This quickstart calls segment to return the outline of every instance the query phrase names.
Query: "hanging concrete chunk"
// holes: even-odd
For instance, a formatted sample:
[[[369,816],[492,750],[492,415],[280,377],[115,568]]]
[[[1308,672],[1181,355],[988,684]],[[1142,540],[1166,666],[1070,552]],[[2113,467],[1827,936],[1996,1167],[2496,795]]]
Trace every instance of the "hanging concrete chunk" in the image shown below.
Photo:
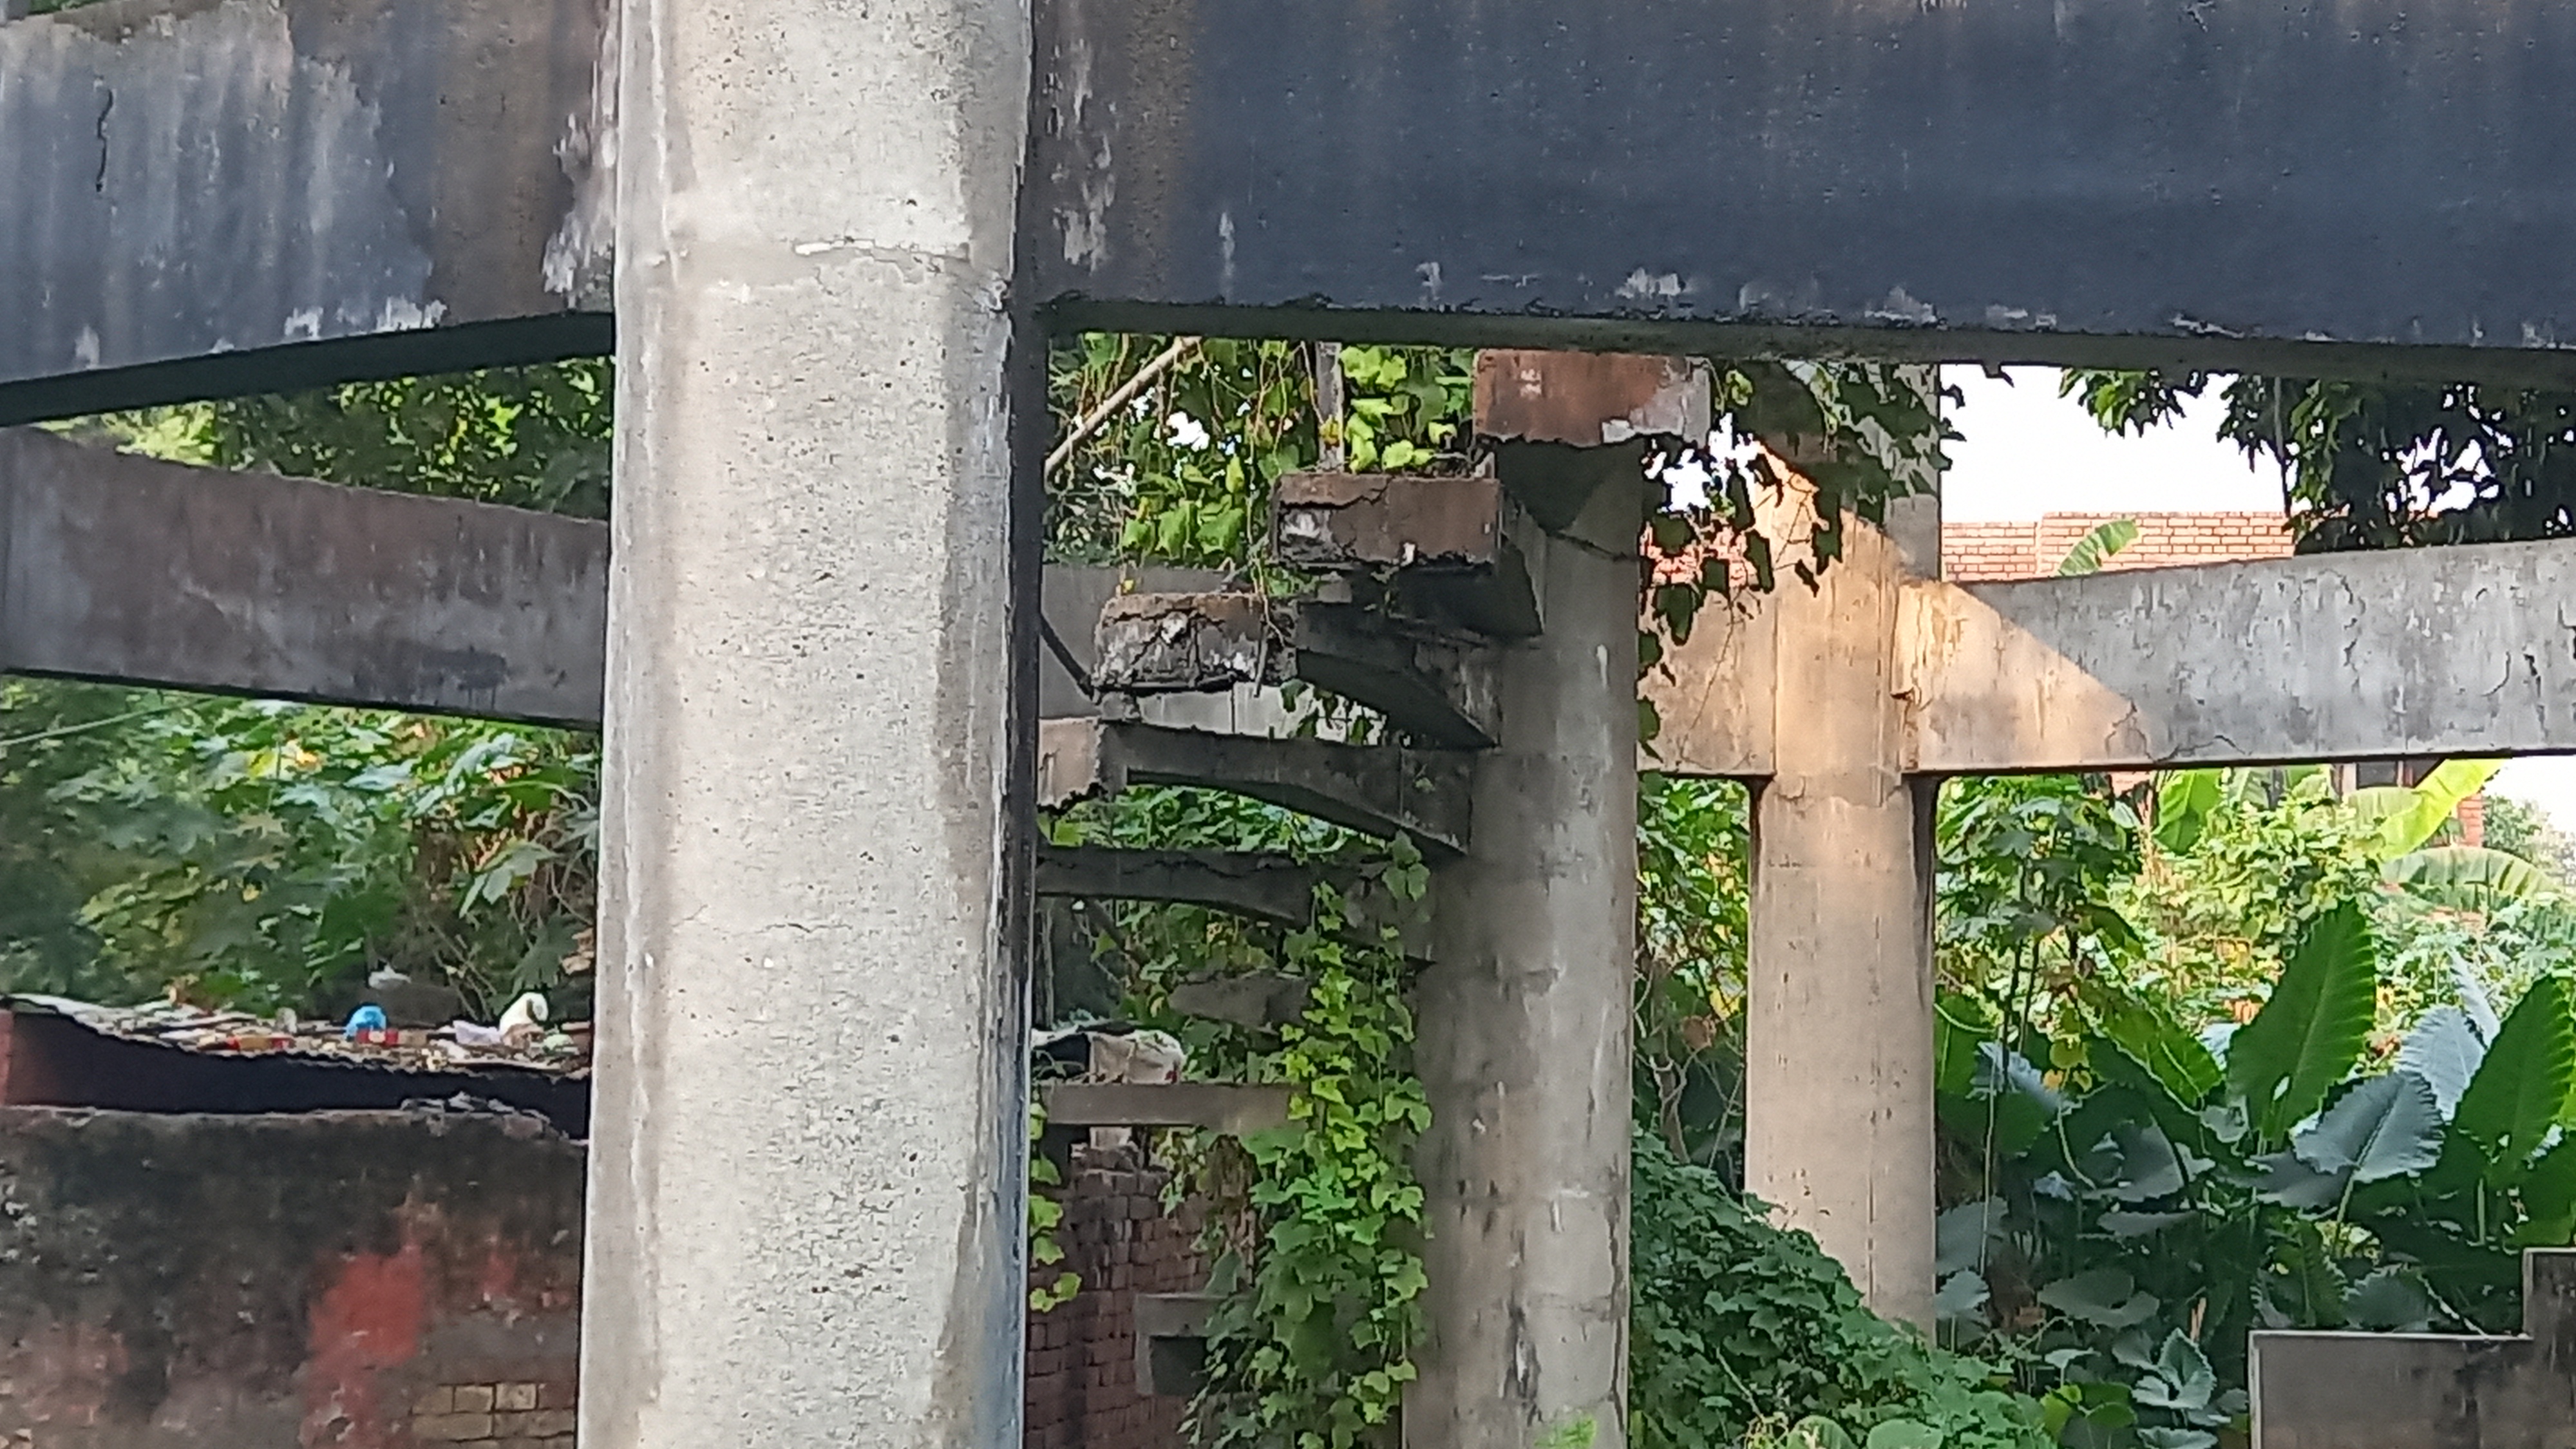
[[[2576,1250],[2529,1250],[2524,1259],[2524,1335],[2517,1338],[2338,1332],[2255,1332],[2249,1341],[2253,1449],[2562,1449],[2576,1425]]]
[[[1130,595],[1112,599],[1104,609],[1097,632],[1095,684],[1102,690],[1141,695],[1204,692],[1300,679],[1377,710],[1395,727],[1428,744],[1467,750],[1491,745],[1498,715],[1489,665],[1481,641],[1356,605],[1282,601],[1239,593]]]
[[[1383,929],[1394,929],[1406,954],[1420,958],[1428,952],[1428,910],[1421,901],[1404,901],[1356,871],[1306,864],[1279,853],[1202,850],[1160,850],[1042,845],[1038,851],[1036,887],[1039,896],[1138,900],[1206,906],[1296,929],[1306,927],[1314,917],[1316,887],[1329,882],[1342,897],[1345,936],[1367,942],[1379,941]]]
[[[173,464],[75,444],[36,429],[0,430],[0,670],[593,727],[600,718],[606,626],[607,530],[603,524],[490,505]]]
[[[0,421],[606,351],[615,83],[613,32],[603,0],[117,0],[0,26],[0,169],[12,187],[0,225]]]
[[[1191,786],[1229,791],[1317,817],[1369,835],[1410,837],[1427,854],[1452,854],[1463,848],[1468,832],[1467,753],[1386,745],[1356,745],[1322,740],[1225,735],[1131,723],[1084,719],[1041,722],[1038,804],[1049,809],[1137,785]]]
[[[1301,1019],[1311,998],[1312,982],[1299,978],[1265,971],[1233,976],[1202,979],[1173,988],[1168,997],[1172,1009],[1186,1015],[1259,1029],[1273,1028]]]

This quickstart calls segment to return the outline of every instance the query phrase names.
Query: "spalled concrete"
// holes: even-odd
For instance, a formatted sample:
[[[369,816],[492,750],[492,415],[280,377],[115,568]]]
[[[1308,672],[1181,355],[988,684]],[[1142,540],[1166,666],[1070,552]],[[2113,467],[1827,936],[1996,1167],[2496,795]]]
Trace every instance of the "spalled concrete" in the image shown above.
[[[1011,484],[1015,413],[1035,400],[1012,380],[1008,296],[1029,69],[1027,12],[1007,0],[909,0],[865,9],[634,0],[623,8],[619,144],[617,441],[602,837],[599,1037],[581,1436],[585,1449],[986,1449],[1020,1442],[1025,1177],[1024,780],[1034,620],[1013,617],[1014,587],[1038,597]]]

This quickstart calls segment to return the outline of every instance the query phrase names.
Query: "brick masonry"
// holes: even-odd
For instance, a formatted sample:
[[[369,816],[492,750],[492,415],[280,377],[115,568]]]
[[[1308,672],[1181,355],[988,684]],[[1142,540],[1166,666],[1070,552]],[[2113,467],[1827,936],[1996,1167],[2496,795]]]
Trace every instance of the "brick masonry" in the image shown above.
[[[1177,1397],[1147,1398],[1136,1392],[1134,1294],[1194,1292],[1205,1284],[1207,1265],[1197,1247],[1201,1216],[1190,1204],[1167,1214],[1161,1201],[1170,1177],[1131,1146],[1120,1148],[1076,1147],[1070,1179],[1060,1195],[1066,1214],[1055,1235],[1067,1262],[1033,1270],[1032,1285],[1051,1283],[1060,1270],[1081,1274],[1083,1289],[1073,1300],[1028,1318],[1025,1446],[1029,1449],[1175,1449],[1184,1443],[1179,1428],[1186,1401]]]
[[[2104,563],[2108,571],[2289,557],[2295,550],[2285,514],[2277,512],[2201,512],[2095,513],[2047,513],[2037,520],[1944,522],[1942,542],[1943,576],[1953,582],[1974,583],[2051,576],[2083,537],[2099,526],[2125,518],[2139,525],[2139,538]]]

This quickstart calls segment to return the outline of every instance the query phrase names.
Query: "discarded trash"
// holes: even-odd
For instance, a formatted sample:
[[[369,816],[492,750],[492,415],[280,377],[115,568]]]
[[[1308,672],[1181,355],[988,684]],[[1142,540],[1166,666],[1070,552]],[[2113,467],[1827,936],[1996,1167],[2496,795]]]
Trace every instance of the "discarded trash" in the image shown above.
[[[381,1007],[372,1004],[360,1006],[352,1013],[343,1029],[343,1040],[359,1041],[361,1032],[385,1030],[388,1025],[386,1014]]]

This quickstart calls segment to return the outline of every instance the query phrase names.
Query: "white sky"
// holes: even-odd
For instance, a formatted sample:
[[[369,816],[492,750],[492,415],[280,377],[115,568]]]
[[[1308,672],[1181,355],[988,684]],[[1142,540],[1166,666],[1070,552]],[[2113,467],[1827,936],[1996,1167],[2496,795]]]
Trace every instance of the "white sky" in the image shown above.
[[[1951,466],[1943,481],[1942,514],[1956,520],[2021,520],[2050,511],[2199,511],[2280,509],[2278,471],[2267,461],[2257,465],[2215,435],[2222,408],[2213,390],[2174,425],[2139,436],[2102,433],[2074,400],[2059,397],[2053,368],[2008,368],[2009,383],[1990,378],[1976,367],[1945,368],[1945,381],[1962,391],[1966,402],[1949,413],[1953,426],[1966,436],[1948,447]],[[2490,788],[2544,809],[2561,829],[2576,833],[2576,756],[2513,760]]]

